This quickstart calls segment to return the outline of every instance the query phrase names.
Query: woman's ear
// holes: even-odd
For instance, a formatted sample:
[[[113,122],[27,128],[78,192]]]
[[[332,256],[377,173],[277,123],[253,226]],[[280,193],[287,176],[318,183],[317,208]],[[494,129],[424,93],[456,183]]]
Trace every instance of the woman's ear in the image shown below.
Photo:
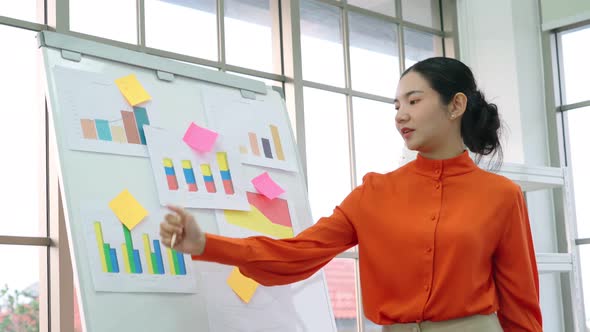
[[[450,113],[451,119],[460,118],[466,110],[467,102],[467,97],[464,93],[460,92],[454,95],[451,101],[450,106]]]

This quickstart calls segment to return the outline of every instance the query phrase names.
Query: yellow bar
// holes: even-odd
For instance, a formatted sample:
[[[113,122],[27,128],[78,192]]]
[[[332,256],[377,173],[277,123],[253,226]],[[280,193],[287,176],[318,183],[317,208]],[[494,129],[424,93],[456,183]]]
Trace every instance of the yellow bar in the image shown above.
[[[125,244],[122,244],[121,246],[123,254],[122,255],[124,259],[124,261],[126,272],[130,274],[131,272],[130,264],[129,259],[127,248]]]
[[[111,126],[111,130],[113,141],[120,143],[127,143],[126,135],[123,127],[119,126]]]
[[[182,168],[185,169],[192,169],[192,164],[190,160],[182,160]]]
[[[100,222],[96,221],[94,223],[94,228],[96,236],[99,254],[100,255],[103,272],[108,272],[108,271],[105,254],[104,251],[104,241]]]
[[[175,271],[174,262],[171,249],[169,248],[167,248],[167,254],[170,267],[170,271],[172,275],[175,275]]]
[[[173,163],[171,159],[169,158],[164,158],[163,161],[163,165],[166,167],[173,167]]]
[[[277,158],[280,160],[285,160],[285,158],[280,138],[279,134],[278,129],[275,125],[270,125],[271,132],[275,147],[276,152],[277,154]]]
[[[149,241],[149,238],[147,234],[143,234],[142,236],[144,244],[144,248],[146,257],[146,259],[148,266],[148,270],[150,274],[154,274],[153,264],[151,254],[151,249]]]
[[[201,164],[201,171],[204,176],[212,176],[212,174],[211,169],[209,164]]]
[[[227,157],[227,153],[223,152],[217,152],[217,159],[219,167],[221,171],[227,171],[229,170]]]

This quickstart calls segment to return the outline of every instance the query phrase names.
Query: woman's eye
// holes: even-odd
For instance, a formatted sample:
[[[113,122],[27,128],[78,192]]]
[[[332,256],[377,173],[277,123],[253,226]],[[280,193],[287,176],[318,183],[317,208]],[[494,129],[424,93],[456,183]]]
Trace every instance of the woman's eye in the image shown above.
[[[410,105],[412,105],[416,104],[419,100],[411,100],[410,103]]]

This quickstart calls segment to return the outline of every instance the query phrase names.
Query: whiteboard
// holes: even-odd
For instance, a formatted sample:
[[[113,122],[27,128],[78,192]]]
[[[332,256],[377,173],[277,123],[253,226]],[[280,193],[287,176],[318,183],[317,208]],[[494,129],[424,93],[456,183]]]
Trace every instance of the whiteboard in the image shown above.
[[[165,212],[158,189],[156,163],[152,164],[148,143],[133,143],[124,121],[126,115],[135,114],[137,123],[147,115],[150,128],[162,130],[174,137],[181,137],[190,123],[218,128],[221,143],[231,159],[232,177],[243,179],[234,185],[236,190],[255,191],[248,181],[266,170],[286,191],[279,199],[288,203],[294,235],[313,224],[300,161],[284,103],[279,94],[260,82],[145,54],[51,32],[43,31],[38,36],[46,77],[46,85],[51,122],[59,156],[59,170],[68,235],[83,324],[88,332],[124,331],[336,331],[324,274],[320,271],[306,281],[279,287],[259,287],[249,304],[242,303],[225,282],[232,267],[203,262],[192,262],[188,256],[171,256],[171,252],[156,252],[159,224]],[[107,203],[125,189],[149,212],[149,216],[127,234],[119,226]],[[153,98],[141,106],[145,110],[136,110],[113,92],[113,80],[133,73]],[[274,135],[281,129],[281,148],[276,142],[271,147],[262,140],[259,153],[272,153],[283,158],[270,164],[257,163],[251,142],[228,134],[241,128],[261,139]],[[244,112],[254,109],[265,110],[255,121],[262,126],[251,130],[237,121],[241,117],[216,117],[216,112],[235,108],[236,104],[244,103]],[[220,234],[219,217],[223,210],[190,208],[205,231]],[[97,137],[87,137],[84,125],[90,118],[96,126],[109,123],[112,135],[108,141],[96,127]],[[188,194],[166,203],[182,204],[193,198]],[[247,236],[251,231],[241,231],[228,232],[233,236]],[[182,261],[186,264],[173,273],[173,262]],[[99,232],[104,245],[109,241],[109,248],[101,254]],[[103,270],[108,265],[109,272],[116,268],[119,274],[114,278]],[[125,141],[113,142],[122,134],[127,134]],[[177,169],[178,181],[183,169]],[[124,246],[125,241],[132,241],[133,245]],[[152,260],[145,259],[152,250]],[[123,272],[131,273],[123,279]]]

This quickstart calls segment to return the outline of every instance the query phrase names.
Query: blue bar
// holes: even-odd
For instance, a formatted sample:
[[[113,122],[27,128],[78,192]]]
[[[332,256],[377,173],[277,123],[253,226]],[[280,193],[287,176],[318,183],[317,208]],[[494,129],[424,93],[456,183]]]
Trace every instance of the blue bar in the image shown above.
[[[263,138],[261,139],[265,156],[266,157],[272,159],[273,157],[272,153],[269,139]]]
[[[119,271],[120,273],[119,268],[116,252],[114,248],[111,248],[110,251],[111,260],[113,271],[114,272],[118,273]]]
[[[164,167],[165,169],[165,174],[168,175],[173,175],[174,177],[175,173],[174,168],[172,167]]]
[[[155,263],[157,264],[159,274],[164,274],[164,271],[163,262],[161,250],[159,240],[153,240],[155,254],[157,259]]]
[[[222,180],[231,180],[231,176],[230,171],[220,171]]]
[[[149,119],[147,115],[146,109],[142,107],[134,107],[134,113],[138,130],[140,136],[141,144],[146,144],[146,140],[143,125],[149,125]]]
[[[184,258],[183,254],[179,252],[176,252],[176,254],[178,259],[179,267],[179,271],[181,275],[186,275],[186,269],[185,265]]]
[[[214,180],[213,176],[203,176],[205,182],[214,182]]]
[[[139,255],[139,251],[136,249],[137,250],[133,250],[133,253],[136,270],[135,272],[138,274],[139,274],[143,273],[141,265],[141,263]]]
[[[95,121],[97,133],[100,140],[111,141],[112,141],[112,137],[110,129],[109,122],[106,120],[102,120],[96,119]]]
[[[191,169],[183,168],[183,170],[187,184],[195,184],[196,182],[196,181],[192,167]]]

